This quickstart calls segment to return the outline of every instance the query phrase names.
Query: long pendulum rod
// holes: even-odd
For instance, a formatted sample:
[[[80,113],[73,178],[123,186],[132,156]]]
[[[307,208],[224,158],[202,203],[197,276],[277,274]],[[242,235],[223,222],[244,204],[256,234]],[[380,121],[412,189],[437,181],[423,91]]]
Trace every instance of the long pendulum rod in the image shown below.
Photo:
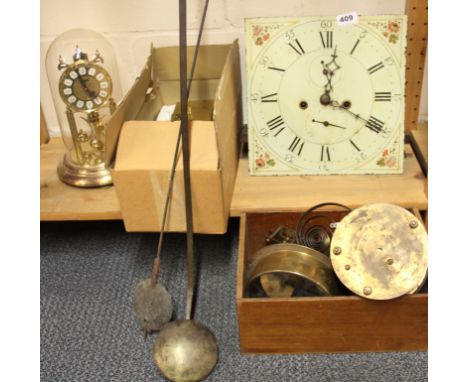
[[[169,204],[172,194],[173,184],[179,151],[182,135],[182,122],[181,122],[175,151],[169,180],[169,184],[165,202],[164,210],[162,220],[160,236],[158,244],[157,253],[153,263],[152,282],[153,287],[156,285],[160,267],[160,257],[167,218]],[[200,26],[193,60],[191,68],[190,78],[186,92],[187,103],[194,75],[200,44],[208,7],[209,0],[205,0],[205,4],[203,14]],[[190,297],[190,310],[192,305],[193,295],[193,286],[191,289],[190,296],[187,296],[187,302]],[[188,273],[192,274],[189,285],[193,285],[193,270],[188,269]],[[192,237],[191,241],[192,249],[192,265],[193,263],[193,227],[192,230]],[[191,310],[188,313],[190,319]]]
[[[190,320],[194,293],[194,255],[193,232],[193,217],[191,191],[190,168],[189,136],[188,125],[187,74],[187,37],[186,14],[186,0],[179,0],[179,37],[180,59],[180,94],[181,116],[182,146],[184,183],[185,199],[186,226],[187,230],[186,234],[187,246],[187,291],[185,311],[185,319]]]

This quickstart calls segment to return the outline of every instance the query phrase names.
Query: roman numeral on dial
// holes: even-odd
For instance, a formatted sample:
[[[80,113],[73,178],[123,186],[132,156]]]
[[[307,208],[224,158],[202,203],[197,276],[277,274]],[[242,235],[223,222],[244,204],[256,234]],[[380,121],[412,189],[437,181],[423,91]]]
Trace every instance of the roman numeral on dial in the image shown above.
[[[350,52],[350,54],[351,56],[354,52],[360,41],[360,39],[358,39],[354,45]]]
[[[279,134],[285,129],[284,122],[281,116],[279,114],[278,116],[274,118],[267,122],[267,125],[270,130],[273,131],[278,128],[280,128],[279,129],[274,136],[276,137]]]
[[[321,151],[321,156],[320,161],[331,161],[330,153],[329,148],[328,146],[323,146],[322,144]]]
[[[384,66],[382,62],[380,62],[376,64],[368,69],[368,71],[371,75],[372,74],[383,68]]]
[[[383,130],[384,122],[383,122],[376,118],[372,116],[371,116],[365,125],[368,128],[376,133],[380,133]]]
[[[350,142],[353,147],[358,151],[362,151],[360,149],[353,140],[350,139]]]
[[[267,126],[271,129],[269,130],[273,130],[275,129],[283,124],[284,124],[284,122],[281,116],[279,114],[278,116],[274,118],[267,122]]]
[[[319,31],[323,47],[324,48],[332,48],[333,46],[333,32],[331,31],[327,31],[325,32]]]
[[[289,46],[299,55],[301,55],[305,53],[305,52],[300,43],[298,39],[296,38],[295,40],[289,43]]]
[[[273,94],[266,95],[261,97],[261,102],[276,102],[278,101],[277,97],[278,93],[271,93]]]
[[[305,142],[303,142],[300,138],[296,136],[289,147],[288,150],[294,153],[295,153],[296,149],[298,157],[301,153]]]
[[[269,66],[268,69],[282,72],[285,72],[285,69],[274,67]]]
[[[375,92],[374,100],[379,102],[386,101],[391,101],[391,92]]]

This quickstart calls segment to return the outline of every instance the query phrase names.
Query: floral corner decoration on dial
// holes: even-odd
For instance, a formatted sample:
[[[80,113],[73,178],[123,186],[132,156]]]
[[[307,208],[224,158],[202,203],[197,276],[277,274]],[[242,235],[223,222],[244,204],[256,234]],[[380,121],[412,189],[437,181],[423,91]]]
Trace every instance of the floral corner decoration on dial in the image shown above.
[[[256,168],[257,170],[261,168],[274,167],[276,164],[275,160],[267,153],[263,153],[262,155],[261,153],[256,156],[255,162]]]
[[[270,38],[270,33],[268,33],[268,27],[263,27],[259,25],[254,25],[256,26],[253,26],[252,30],[256,45],[261,45]]]
[[[400,21],[395,20],[391,20],[386,23],[384,22],[379,22],[369,23],[372,25],[376,27],[381,31],[383,36],[391,43],[396,44],[398,41],[401,28]]]
[[[397,149],[394,148],[390,149],[385,149],[382,151],[381,158],[376,162],[378,166],[392,168],[396,168],[398,163],[395,154],[396,150]]]

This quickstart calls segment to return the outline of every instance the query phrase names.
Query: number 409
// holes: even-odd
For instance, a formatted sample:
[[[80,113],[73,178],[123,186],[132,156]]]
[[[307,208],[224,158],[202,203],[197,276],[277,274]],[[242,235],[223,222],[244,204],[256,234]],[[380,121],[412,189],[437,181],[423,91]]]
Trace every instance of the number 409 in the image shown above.
[[[339,20],[341,22],[345,22],[352,21],[353,19],[353,15],[343,15],[345,16],[341,16]]]

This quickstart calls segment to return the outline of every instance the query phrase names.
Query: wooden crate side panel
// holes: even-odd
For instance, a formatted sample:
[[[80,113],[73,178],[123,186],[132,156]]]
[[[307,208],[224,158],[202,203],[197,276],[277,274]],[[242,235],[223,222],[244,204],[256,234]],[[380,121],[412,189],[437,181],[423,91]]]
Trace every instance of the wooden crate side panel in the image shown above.
[[[246,229],[245,231],[247,217],[245,213],[242,213],[240,217],[239,239],[238,246],[237,270],[236,281],[236,300],[238,301],[243,298],[243,291],[244,289],[243,284],[245,264],[245,260],[246,236]]]
[[[238,300],[238,312],[241,353],[300,353],[386,351],[410,351],[427,349],[427,294],[409,296],[390,301],[374,301],[351,297],[318,298],[295,300],[287,299],[263,300]]]

